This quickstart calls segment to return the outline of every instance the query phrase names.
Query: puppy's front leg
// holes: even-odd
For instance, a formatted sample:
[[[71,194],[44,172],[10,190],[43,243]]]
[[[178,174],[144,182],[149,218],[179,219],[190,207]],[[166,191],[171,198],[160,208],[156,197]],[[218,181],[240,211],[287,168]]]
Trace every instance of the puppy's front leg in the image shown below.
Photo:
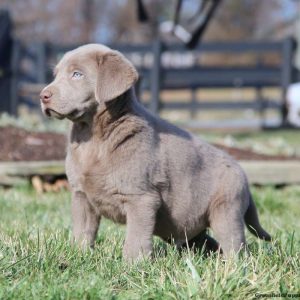
[[[156,219],[156,214],[158,207],[158,202],[159,200],[155,197],[148,196],[144,196],[139,199],[129,201],[125,206],[126,212],[126,235],[125,242],[123,250],[123,256],[127,261],[131,262],[140,258],[145,257],[150,255],[152,251],[152,243],[153,233],[155,225]]]
[[[74,192],[72,196],[72,209],[73,231],[73,235],[76,242],[80,243],[80,245],[84,247],[88,246],[93,247],[94,243],[97,233],[99,227],[100,217],[95,211],[88,201],[88,200],[85,194],[81,192]]]

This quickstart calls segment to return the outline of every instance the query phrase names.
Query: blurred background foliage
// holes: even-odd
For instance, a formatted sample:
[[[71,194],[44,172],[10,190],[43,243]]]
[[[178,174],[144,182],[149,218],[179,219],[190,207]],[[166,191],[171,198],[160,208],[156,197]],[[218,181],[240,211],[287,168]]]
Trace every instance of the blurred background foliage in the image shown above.
[[[172,18],[177,3],[173,0],[146,0],[145,4],[150,17],[150,22],[142,25],[138,23],[136,15],[135,0],[117,0],[113,1],[103,0],[72,0],[68,1],[60,0],[0,0],[0,9],[7,9],[11,12],[15,28],[15,35],[22,40],[29,42],[42,40],[57,43],[72,44],[85,43],[91,41],[105,43],[117,42],[138,43],[143,43],[151,41],[157,33],[157,27],[159,22]],[[204,40],[230,41],[244,39],[276,39],[295,32],[295,21],[298,17],[299,0],[227,0],[222,2],[204,37]],[[197,10],[200,1],[194,0],[185,0],[183,4],[181,19],[182,24],[188,28],[190,23],[189,18],[193,16]]]

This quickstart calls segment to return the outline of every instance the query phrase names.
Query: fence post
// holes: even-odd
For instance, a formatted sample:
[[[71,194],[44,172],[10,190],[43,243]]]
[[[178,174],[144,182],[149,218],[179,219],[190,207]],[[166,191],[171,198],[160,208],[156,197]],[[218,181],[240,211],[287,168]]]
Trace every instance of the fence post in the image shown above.
[[[155,114],[157,114],[159,110],[160,106],[160,95],[161,73],[161,55],[163,50],[162,47],[162,42],[158,39],[154,41],[153,48],[153,63],[151,73],[151,84],[150,82],[151,97],[150,110]]]
[[[191,101],[190,110],[191,118],[194,119],[196,118],[198,110],[197,109],[197,89],[193,87],[191,90]]]
[[[141,102],[141,97],[142,93],[141,88],[143,78],[142,75],[139,75],[138,81],[136,83],[134,87],[136,98],[138,102]]]
[[[11,70],[10,91],[10,106],[9,110],[12,115],[17,116],[18,112],[19,96],[19,85],[18,87],[19,79],[19,67],[21,55],[21,46],[19,41],[15,39],[13,39],[12,51],[11,62]]]
[[[46,43],[44,42],[39,42],[37,45],[37,83],[46,83],[47,79],[46,78],[47,69],[46,71]]]
[[[282,96],[281,117],[281,125],[285,125],[287,121],[287,116],[288,112],[286,100],[286,93],[289,86],[292,82],[293,70],[293,57],[295,46],[294,41],[292,38],[288,38],[283,41],[282,56],[282,77],[281,81],[282,89]]]

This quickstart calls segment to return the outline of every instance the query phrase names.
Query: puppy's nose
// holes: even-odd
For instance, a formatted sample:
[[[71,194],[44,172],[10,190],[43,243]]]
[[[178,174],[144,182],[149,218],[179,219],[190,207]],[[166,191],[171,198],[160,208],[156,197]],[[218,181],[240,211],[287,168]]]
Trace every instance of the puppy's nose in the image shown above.
[[[52,96],[52,92],[48,90],[43,90],[40,94],[40,99],[43,104],[46,104],[50,102]]]

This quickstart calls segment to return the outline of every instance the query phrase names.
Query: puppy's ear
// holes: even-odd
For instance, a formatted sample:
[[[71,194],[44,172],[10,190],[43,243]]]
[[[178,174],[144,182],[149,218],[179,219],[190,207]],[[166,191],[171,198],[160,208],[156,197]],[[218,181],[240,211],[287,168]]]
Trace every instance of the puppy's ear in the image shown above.
[[[117,51],[113,51],[105,54],[100,55],[97,57],[98,67],[98,76],[95,95],[98,102],[107,101],[112,100],[121,95],[126,91],[132,86],[133,86],[138,79],[138,74],[135,68],[122,54]]]

